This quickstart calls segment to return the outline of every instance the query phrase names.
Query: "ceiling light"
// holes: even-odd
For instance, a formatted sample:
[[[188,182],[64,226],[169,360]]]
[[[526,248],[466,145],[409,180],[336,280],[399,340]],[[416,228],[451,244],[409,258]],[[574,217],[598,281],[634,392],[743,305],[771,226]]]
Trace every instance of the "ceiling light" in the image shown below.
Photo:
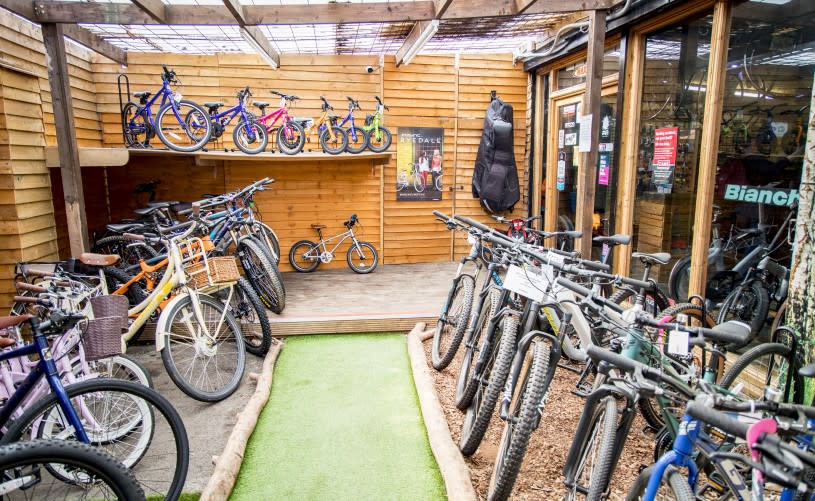
[[[272,58],[267,53],[257,42],[254,38],[244,27],[240,27],[240,33],[243,38],[261,58],[265,60],[273,69],[278,69],[278,63]]]
[[[422,31],[416,41],[412,45],[402,59],[401,64],[407,65],[423,47],[427,42],[431,38],[436,34],[439,28],[439,20],[432,20]]]

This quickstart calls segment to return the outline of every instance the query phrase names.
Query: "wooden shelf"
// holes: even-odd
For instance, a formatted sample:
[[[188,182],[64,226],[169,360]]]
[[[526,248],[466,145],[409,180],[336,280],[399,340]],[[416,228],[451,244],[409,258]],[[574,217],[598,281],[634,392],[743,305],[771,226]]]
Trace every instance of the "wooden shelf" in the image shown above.
[[[186,153],[163,149],[91,148],[79,148],[80,167],[113,167],[126,165],[131,157],[137,157],[150,156],[155,157],[166,156],[183,156],[192,157],[199,161],[225,161],[297,162],[326,160],[345,161],[363,159],[372,161],[377,164],[389,162],[392,156],[390,152],[379,153],[369,152],[364,152],[357,154],[346,153],[338,155],[333,155],[320,152],[305,152],[295,155],[288,155],[281,153],[266,152],[255,155],[248,155],[239,151],[231,152],[220,150],[201,151]],[[50,168],[60,167],[57,147],[47,147],[46,152],[46,165]]]

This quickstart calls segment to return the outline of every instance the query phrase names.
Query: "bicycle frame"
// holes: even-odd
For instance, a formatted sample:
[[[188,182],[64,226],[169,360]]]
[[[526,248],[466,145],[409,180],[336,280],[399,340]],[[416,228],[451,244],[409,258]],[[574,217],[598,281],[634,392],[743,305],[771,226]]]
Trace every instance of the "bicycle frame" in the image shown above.
[[[349,109],[348,113],[339,124],[338,126],[342,127],[350,121],[349,134],[349,138],[352,138],[355,142],[357,139],[357,129],[355,125],[355,118],[353,113],[353,109]]]
[[[169,100],[173,108],[173,112],[176,118],[182,126],[186,129],[186,125],[184,121],[180,116],[174,99],[172,99],[173,92],[168,81],[163,80],[161,89],[155,94],[143,105],[140,104],[137,112],[128,124],[128,128],[134,130],[141,130],[141,127],[135,121],[136,117],[146,113],[147,123],[155,128],[155,123],[151,109],[153,105],[161,95],[161,102],[158,109],[162,109]]]
[[[318,247],[322,247],[323,251],[329,253],[333,255],[336,250],[341,246],[343,242],[350,237],[356,246],[357,241],[352,229],[348,229],[348,230],[340,234],[330,237],[326,239],[320,235],[320,242],[318,243]],[[336,245],[335,244],[329,252],[327,243],[340,238],[342,238]]]
[[[267,131],[273,130],[280,119],[283,118],[282,126],[288,135],[290,130],[288,125],[291,118],[288,113],[288,109],[286,103],[282,102],[280,108],[258,118],[255,120],[263,124],[267,127]]]
[[[243,122],[249,122],[250,120],[242,100],[240,100],[238,104],[223,112],[210,115],[210,120],[214,122],[219,122],[224,128],[231,123],[231,122],[236,116],[240,115]],[[246,129],[250,140],[254,140],[254,132],[251,127]],[[230,115],[225,120],[221,121],[226,115]]]

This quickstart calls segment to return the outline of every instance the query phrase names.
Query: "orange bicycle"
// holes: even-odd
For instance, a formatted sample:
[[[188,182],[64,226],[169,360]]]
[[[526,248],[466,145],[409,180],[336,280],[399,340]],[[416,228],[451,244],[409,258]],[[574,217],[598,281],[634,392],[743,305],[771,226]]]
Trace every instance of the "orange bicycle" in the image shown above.
[[[338,154],[344,152],[348,144],[347,132],[337,125],[338,115],[329,114],[329,111],[334,111],[334,109],[323,95],[319,97],[323,102],[321,107],[322,113],[319,118],[315,121],[310,120],[303,124],[305,131],[304,135],[309,143],[314,132],[318,134],[319,142],[324,152],[331,154]]]

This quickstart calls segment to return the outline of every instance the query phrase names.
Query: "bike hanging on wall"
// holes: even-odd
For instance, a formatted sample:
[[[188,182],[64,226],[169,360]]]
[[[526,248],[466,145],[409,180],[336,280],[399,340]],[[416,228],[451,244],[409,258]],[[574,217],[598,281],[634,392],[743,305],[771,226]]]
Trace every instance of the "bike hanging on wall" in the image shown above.
[[[161,75],[162,88],[152,96],[148,91],[134,92],[132,96],[139,99],[139,104],[129,100],[121,109],[121,120],[125,145],[130,148],[151,148],[150,141],[155,136],[170,149],[181,152],[193,152],[199,150],[208,142],[212,129],[209,116],[203,108],[192,101],[183,98],[181,93],[173,90],[171,86],[180,84],[175,72],[162,65],[163,71]],[[159,109],[154,118],[151,106],[161,97]],[[121,103],[121,75],[119,81],[120,99]],[[128,82],[128,99],[130,99]]]

